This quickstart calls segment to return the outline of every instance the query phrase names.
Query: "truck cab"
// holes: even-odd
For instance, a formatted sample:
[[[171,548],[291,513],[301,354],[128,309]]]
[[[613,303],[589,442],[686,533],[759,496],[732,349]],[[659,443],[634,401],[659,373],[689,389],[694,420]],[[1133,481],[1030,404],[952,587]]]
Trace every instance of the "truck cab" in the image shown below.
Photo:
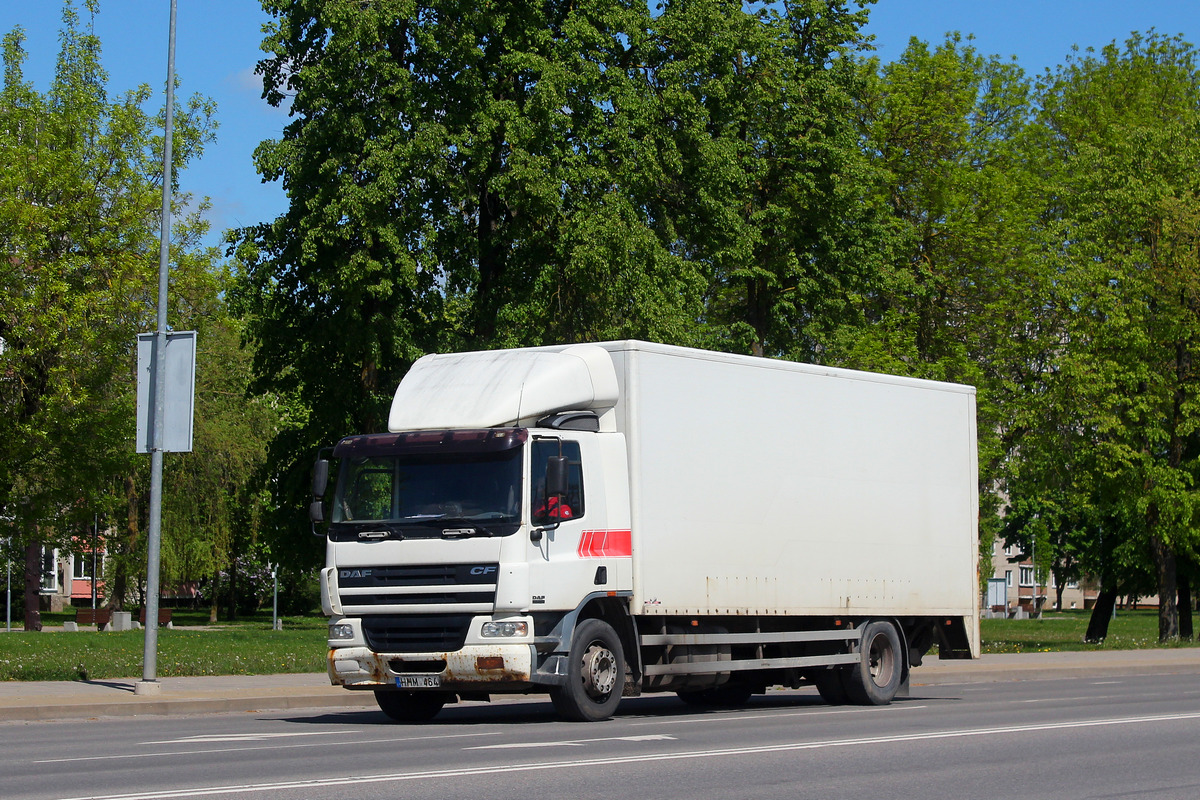
[[[330,617],[328,671],[333,684],[376,691],[381,707],[396,719],[426,719],[455,697],[479,697],[494,691],[554,690],[564,684],[569,670],[566,661],[577,614],[586,606],[617,604],[631,595],[630,532],[624,435],[602,428],[601,414],[591,407],[546,413],[524,425],[428,428],[428,419],[412,419],[424,402],[401,396],[398,403],[418,429],[345,437],[332,449],[338,472],[331,500],[314,503],[314,517],[326,522],[327,564],[320,574],[322,605]],[[590,699],[619,699],[625,680],[624,665],[613,662],[600,690],[593,679]],[[587,365],[569,356],[551,359],[563,374]],[[585,404],[595,405],[596,391],[590,391]],[[459,410],[452,415],[456,421],[471,416]],[[325,486],[313,486],[318,498],[326,494]]]

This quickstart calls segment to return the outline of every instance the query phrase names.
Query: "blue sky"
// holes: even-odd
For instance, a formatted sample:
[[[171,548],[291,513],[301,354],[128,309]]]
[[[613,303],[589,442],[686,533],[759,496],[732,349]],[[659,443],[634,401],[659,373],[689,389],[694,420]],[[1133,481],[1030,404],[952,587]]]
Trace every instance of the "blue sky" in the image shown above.
[[[213,240],[226,228],[270,220],[286,208],[285,195],[277,184],[262,184],[250,158],[259,140],[281,136],[287,113],[270,107],[260,99],[261,85],[253,69],[261,54],[261,26],[269,20],[256,0],[177,0],[176,69],[184,96],[197,92],[217,100],[219,127],[217,141],[180,178],[183,190],[212,199]],[[1017,59],[1027,72],[1035,74],[1062,62],[1073,45],[1098,48],[1114,40],[1123,41],[1131,31],[1154,28],[1164,34],[1182,34],[1190,43],[1200,42],[1200,0],[924,0],[879,0],[872,8],[868,32],[876,36],[876,54],[885,62],[899,57],[911,37],[937,42],[950,30],[974,35],[978,51]],[[112,96],[144,82],[159,88],[165,83],[170,0],[102,0],[96,24]],[[21,25],[26,34],[26,77],[44,90],[54,70],[62,5],[61,0],[0,0],[0,33]]]

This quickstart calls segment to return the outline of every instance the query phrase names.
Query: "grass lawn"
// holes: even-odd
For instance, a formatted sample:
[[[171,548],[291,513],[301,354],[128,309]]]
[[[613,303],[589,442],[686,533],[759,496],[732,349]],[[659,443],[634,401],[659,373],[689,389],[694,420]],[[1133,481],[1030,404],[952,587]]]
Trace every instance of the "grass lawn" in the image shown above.
[[[1198,646],[1193,641],[1161,646],[1158,642],[1158,619],[1156,610],[1119,611],[1110,624],[1107,639],[1101,644],[1086,644],[1083,640],[1090,616],[1088,611],[1045,612],[1042,619],[1017,620],[987,619],[980,621],[984,653],[1011,653],[1055,651],[1123,650],[1153,648],[1163,646],[1178,647]]]
[[[157,671],[159,677],[182,676],[324,672],[325,668],[326,621],[324,617],[282,617],[283,631],[272,631],[269,611],[233,624],[212,625],[203,630],[159,629]],[[87,629],[76,632],[45,631],[40,633],[0,633],[0,680],[72,680],[141,677],[143,669],[144,631],[104,632]],[[176,611],[173,617],[174,626],[207,625],[207,612]],[[54,626],[75,617],[71,614],[43,614],[43,626]]]

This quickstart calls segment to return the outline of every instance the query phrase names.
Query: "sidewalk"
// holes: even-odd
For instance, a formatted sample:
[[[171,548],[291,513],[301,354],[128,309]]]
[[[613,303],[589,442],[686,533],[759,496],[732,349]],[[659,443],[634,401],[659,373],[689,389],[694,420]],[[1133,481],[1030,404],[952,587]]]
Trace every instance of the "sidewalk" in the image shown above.
[[[161,689],[157,695],[135,695],[137,679],[49,682],[0,682],[0,722],[95,718],[107,716],[168,715],[320,708],[376,708],[371,692],[353,692],[329,685],[325,673],[257,676],[173,677],[160,678]],[[939,661],[933,658],[912,672],[912,686],[1014,681],[1044,679],[1097,678],[1160,674],[1200,674],[1200,647],[1161,650],[1077,652],[989,655],[973,661]]]
[[[369,692],[353,692],[331,685],[325,673],[253,676],[165,677],[159,679],[160,689],[156,695],[135,695],[138,678],[85,681],[0,681],[0,722],[28,720],[83,719],[107,716],[166,715],[335,707],[375,708],[374,695]]]
[[[1014,681],[1166,674],[1200,674],[1200,648],[1183,647],[1175,649],[1119,650],[986,655],[974,661],[963,661],[927,659],[922,666],[912,669],[912,685],[944,685]]]

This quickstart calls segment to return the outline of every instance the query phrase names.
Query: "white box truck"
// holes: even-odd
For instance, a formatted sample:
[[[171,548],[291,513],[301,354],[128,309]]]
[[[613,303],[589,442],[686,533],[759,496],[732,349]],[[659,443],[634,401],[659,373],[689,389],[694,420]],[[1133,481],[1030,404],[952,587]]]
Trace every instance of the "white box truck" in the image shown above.
[[[908,672],[936,642],[941,658],[978,657],[976,398],[972,387],[623,340],[596,344],[426,356],[415,363],[396,391],[387,433],[345,437],[331,451],[337,466],[336,490],[325,500],[332,462],[323,456],[314,467],[312,516],[327,536],[327,565],[321,572],[322,603],[329,620],[328,670],[332,683],[374,692],[382,711],[400,722],[430,719],[448,702],[513,692],[548,692],[561,716],[578,721],[610,717],[622,696],[668,690],[695,704],[736,704],[769,687],[814,684],[829,703],[886,704],[907,685]]]

